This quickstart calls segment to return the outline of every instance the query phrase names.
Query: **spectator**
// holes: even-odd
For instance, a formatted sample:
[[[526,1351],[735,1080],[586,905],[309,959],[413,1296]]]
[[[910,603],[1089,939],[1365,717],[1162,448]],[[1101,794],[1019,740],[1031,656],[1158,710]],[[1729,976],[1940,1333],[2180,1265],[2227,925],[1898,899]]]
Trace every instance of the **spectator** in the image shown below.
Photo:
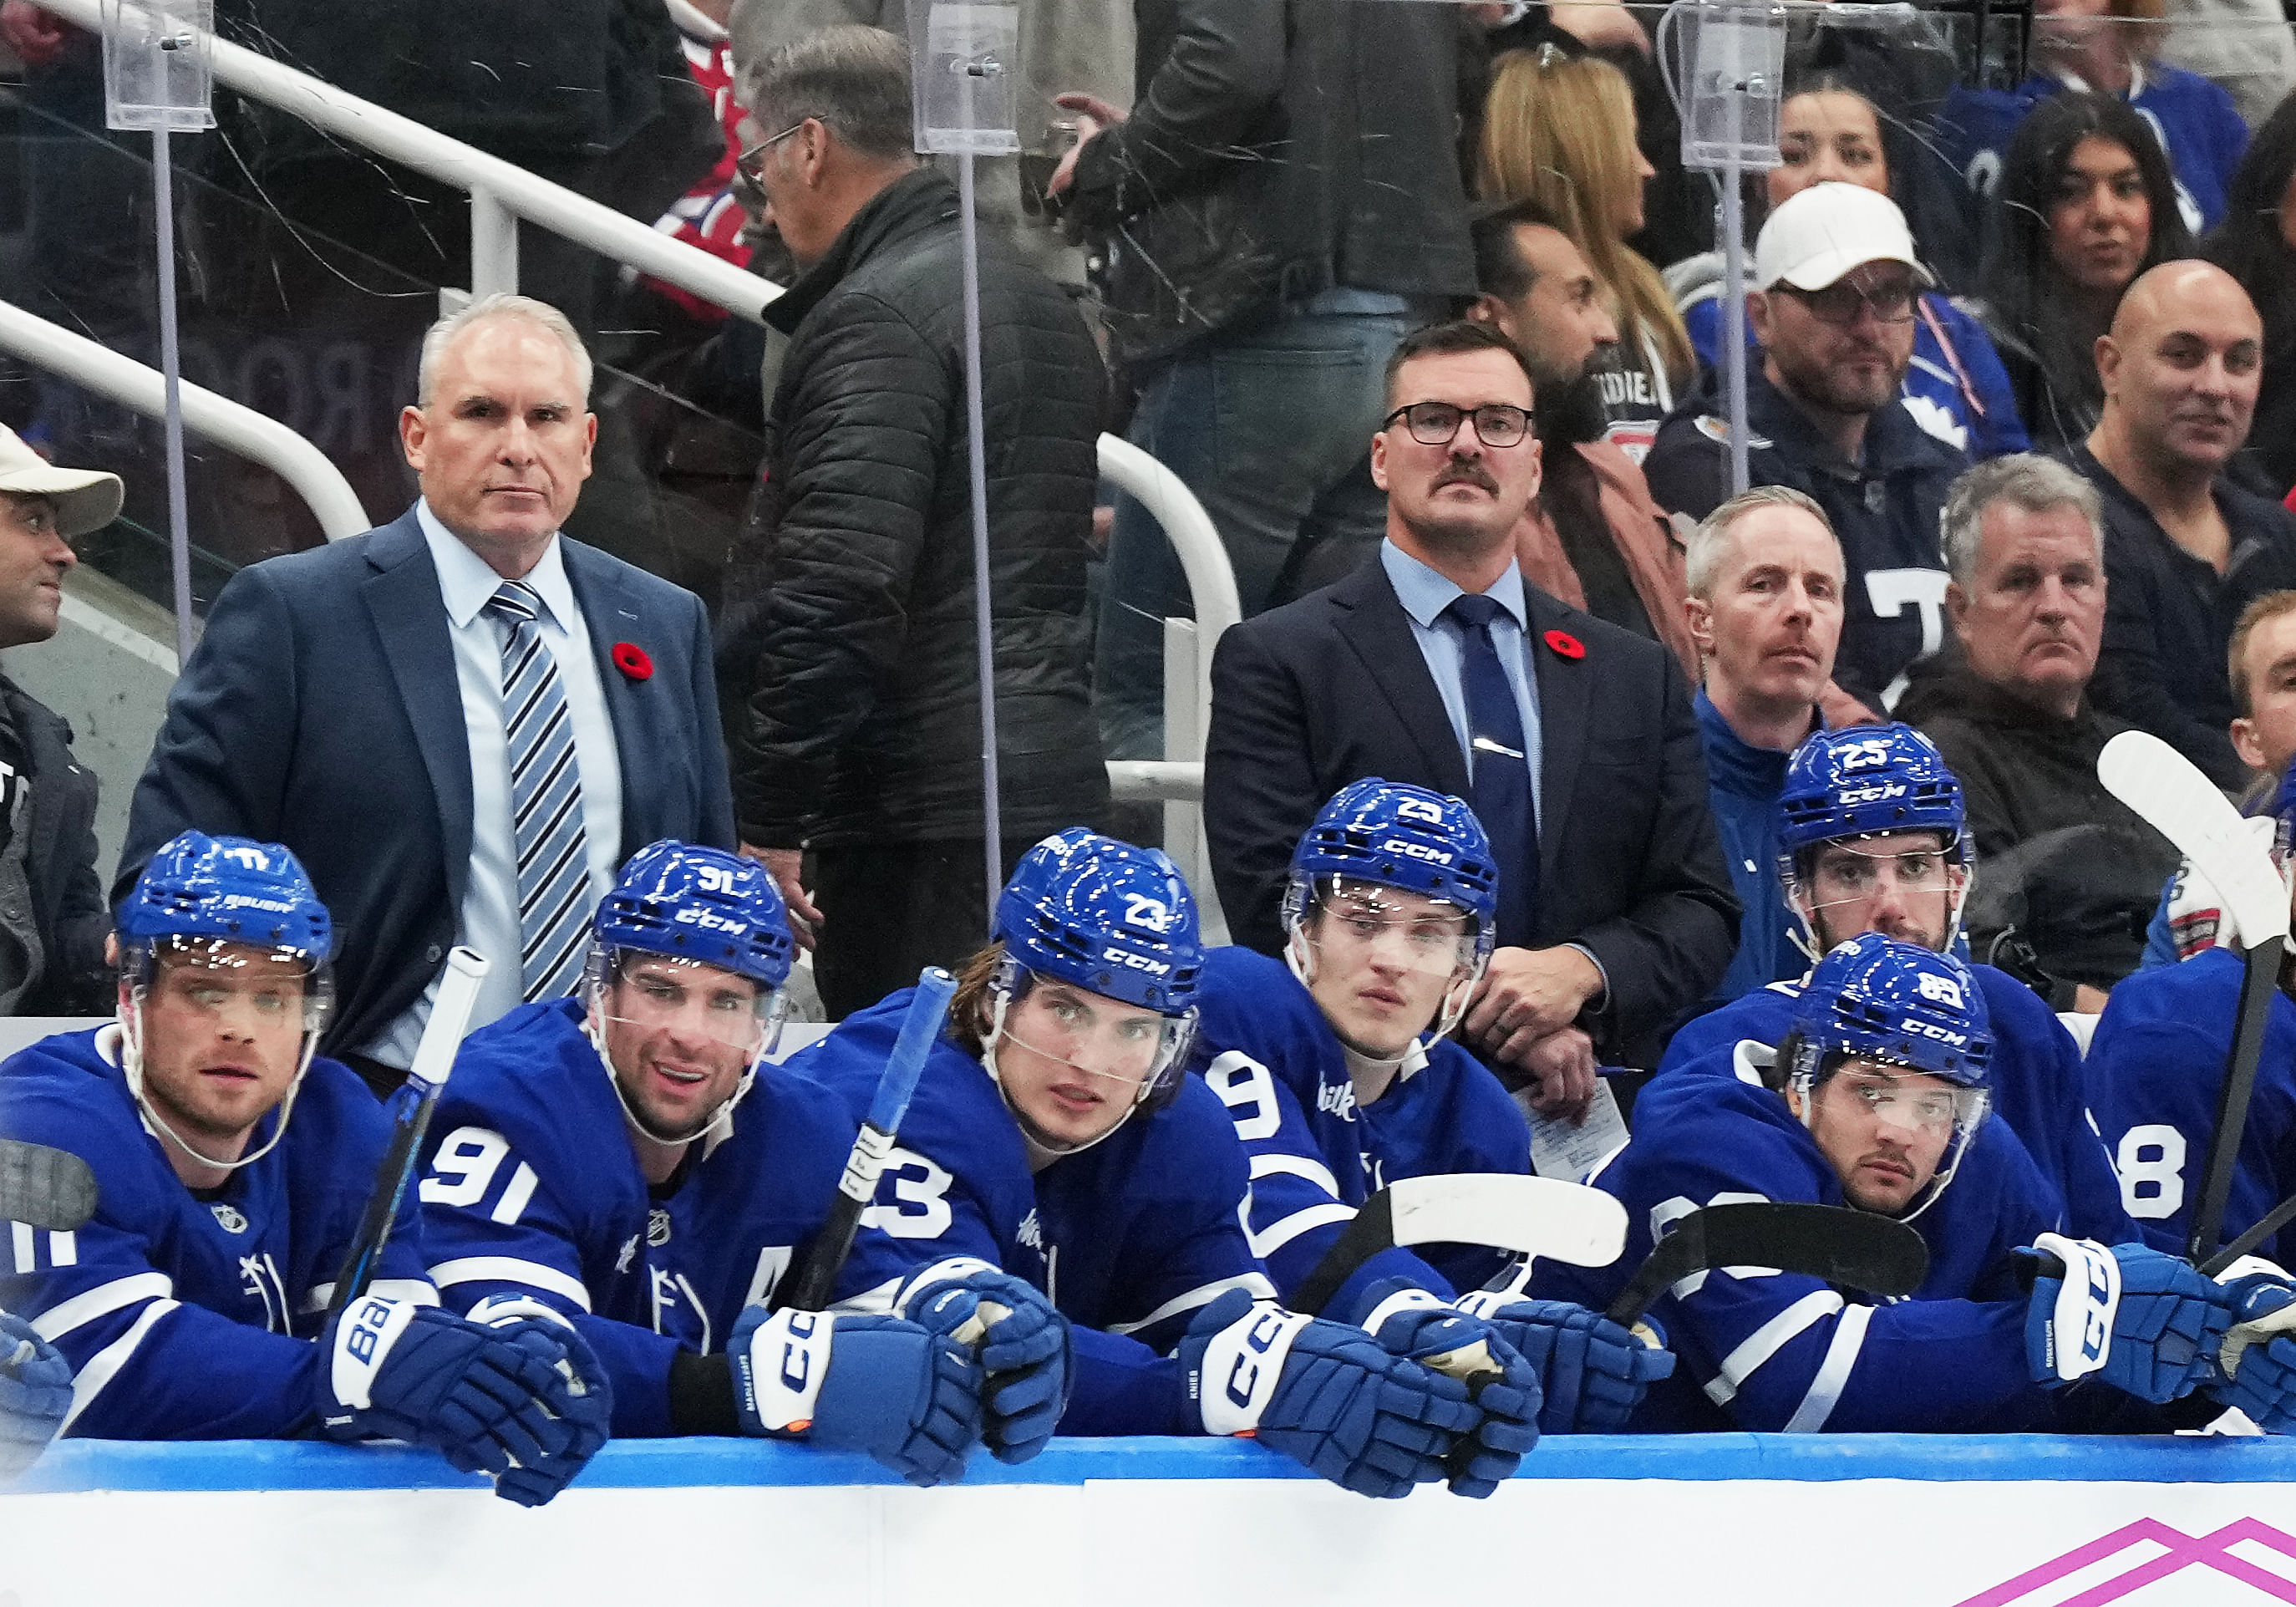
[[[1553,597],[1669,647],[1689,676],[1697,674],[1697,658],[1681,608],[1685,597],[1681,549],[1667,517],[1652,500],[1639,466],[1606,437],[1601,384],[1619,339],[1597,281],[1578,248],[1538,202],[1528,198],[1481,212],[1472,227],[1480,294],[1467,316],[1499,329],[1521,351],[1536,386],[1535,430],[1542,447],[1540,491],[1516,532],[1516,553],[1526,578]]]
[[[1125,121],[1080,120],[1084,142],[1048,185],[1078,225],[1109,249],[1105,314],[1111,346],[1138,400],[1130,439],[1169,466],[1197,496],[1225,539],[1246,616],[1301,595],[1354,570],[1377,548],[1383,515],[1365,465],[1365,442],[1379,425],[1383,365],[1406,332],[1472,298],[1476,288],[1456,149],[1460,30],[1471,24],[1452,6],[1288,4],[1279,0],[1139,0],[1135,111]],[[1095,690],[1113,758],[1161,755],[1162,618],[1186,611],[1186,588],[1176,555],[1144,508],[1119,503],[1101,610]]]
[[[1979,872],[1964,923],[1973,954],[2036,986],[2057,1010],[2099,1011],[2110,988],[2136,968],[2161,881],[2177,865],[2175,850],[2098,782],[2095,761],[2107,741],[2129,726],[2093,706],[2087,691],[2096,667],[2107,603],[2102,511],[2095,488],[2062,463],[2019,454],[1980,465],[1956,483],[1944,510],[1943,536],[1951,579],[1947,600],[1956,648],[1918,667],[1898,711],[1932,739],[1962,784]]]
[[[1766,984],[1800,978],[1807,962],[1792,938],[1793,922],[1779,881],[1777,815],[1789,757],[1820,724],[1819,700],[1828,685],[1843,621],[1844,557],[1821,508],[1800,491],[1776,486],[1756,488],[1723,504],[1703,521],[1691,541],[1687,616],[1704,663],[1703,686],[1695,696],[1713,814],[1742,913],[1738,951],[1709,1002],[1719,1005]]]
[[[890,33],[849,25],[828,28],[742,66],[740,89],[758,143],[746,154],[802,276],[767,315],[790,341],[774,398],[745,578],[727,590],[746,624],[734,645],[750,718],[736,750],[738,817],[746,850],[767,864],[800,922],[820,927],[815,972],[832,1020],[913,981],[924,963],[953,965],[984,940],[985,874],[957,193],[947,178],[913,156],[908,47]],[[1061,289],[993,237],[982,240],[980,273],[1002,816],[1007,865],[1046,832],[1103,815],[1109,793],[1089,697],[1086,575],[1104,382],[1093,339]],[[809,850],[817,905],[800,887],[800,850]]]
[[[2030,42],[2032,75],[2013,91],[1964,90],[1952,98],[1940,127],[1947,148],[1980,193],[2015,160],[2001,154],[2038,104],[2063,93],[2089,93],[2115,100],[2141,118],[2173,172],[2174,201],[2185,228],[2196,235],[2225,216],[2227,186],[2248,141],[2248,129],[2225,88],[2156,59],[2161,36],[2162,0],[2035,0]]]
[[[592,364],[569,322],[545,303],[497,294],[434,324],[423,344],[417,402],[401,415],[402,443],[422,494],[406,515],[367,534],[242,569],[213,603],[203,637],[177,682],[133,804],[114,897],[124,895],[156,849],[186,828],[285,843],[341,920],[331,1051],[386,1092],[409,1066],[449,944],[465,943],[494,961],[474,1017],[483,1024],[523,1000],[562,996],[578,979],[588,914],[627,851],[668,835],[730,847],[733,839],[706,620],[698,598],[558,533],[588,472],[595,418],[586,410]]]
[[[2290,97],[2261,126],[2233,179],[2226,218],[2202,244],[2202,254],[2238,280],[2259,314],[2263,328],[2263,367],[2256,414],[2245,462],[2260,471],[2272,495],[2286,497],[2296,486],[2296,208],[2288,205],[2292,184],[2296,183],[2296,96]]]
[[[1993,229],[1980,277],[1980,313],[2006,368],[2021,416],[2037,450],[2058,454],[2086,438],[2103,405],[2091,357],[2096,339],[2106,333],[2124,290],[2141,272],[2188,253],[2190,235],[2177,209],[2169,168],[2142,116],[2110,96],[2068,93],[2045,100],[2018,127],[2001,169]]]
[[[1874,717],[1887,708],[1906,668],[1942,644],[1944,577],[1935,512],[1965,455],[1923,430],[1897,399],[1911,357],[1917,291],[1930,283],[1896,206],[1885,197],[1857,185],[1822,183],[1790,198],[1772,213],[1758,238],[1750,316],[1766,352],[1761,370],[1746,376],[1751,483],[1791,486],[1822,506],[1848,561],[1847,612],[1833,676],[1844,698],[1829,700],[1829,724]],[[1706,516],[1730,494],[1728,427],[1718,381],[1711,381],[1667,422],[1646,468],[1659,504],[1696,519]]]
[[[74,760],[71,729],[62,719],[0,673],[0,1014],[71,1016],[102,1013],[111,992],[105,947],[111,922],[94,862],[97,777]],[[122,507],[124,487],[115,474],[51,467],[6,428],[0,428],[0,648],[16,648],[50,640],[59,629],[62,578],[78,562],[70,543],[109,525]]]
[[[1679,319],[1655,269],[1624,242],[1644,225],[1643,185],[1654,170],[1636,146],[1635,114],[1629,86],[1615,66],[1594,57],[1569,57],[1549,45],[1537,52],[1510,52],[1496,63],[1483,125],[1477,184],[1486,201],[1535,199],[1566,234],[1596,274],[1620,332],[1614,363],[1603,370],[1607,438],[1637,464],[1646,457],[1660,423],[1696,375],[1694,358]]]
[[[1666,1029],[1720,978],[1735,939],[1736,907],[1714,836],[1686,684],[1664,650],[1522,586],[1511,535],[1539,484],[1540,447],[1527,433],[1534,389],[1519,353],[1488,325],[1463,322],[1419,332],[1398,349],[1387,398],[1394,406],[1373,447],[1374,472],[1389,496],[1389,535],[1377,563],[1319,593],[1230,630],[1217,649],[1205,783],[1211,866],[1238,942],[1274,955],[1284,942],[1280,913],[1292,849],[1322,804],[1348,782],[1377,775],[1467,798],[1488,829],[1499,865],[1497,952],[1464,1027],[1514,1086],[1536,1084],[1544,1113],[1579,1110],[1592,1093],[1595,1057],[1608,1064],[1649,1064]]]
[[[2234,709],[2226,663],[2230,632],[2251,599],[2296,584],[2296,515],[2234,484],[2224,471],[2249,432],[2260,371],[2260,323],[2244,291],[2219,267],[2180,261],[2153,269],[2132,285],[2095,357],[2105,400],[2098,424],[2070,460],[2103,495],[2110,601],[2095,696],[2100,708],[2170,742],[2228,791],[2245,784],[2249,774],[2227,736]]]
[[[2166,30],[2160,58],[2222,85],[2249,127],[2259,131],[2296,82],[2296,39],[2279,0],[2166,0]],[[2227,216],[2239,204],[2227,195]]]
[[[1946,295],[1926,291],[1917,300],[1913,356],[1901,386],[1906,409],[1928,432],[1979,459],[2029,448],[2003,364],[1980,323]],[[1879,111],[1866,95],[1833,74],[1815,78],[1787,94],[1779,111],[1779,164],[1766,173],[1767,200],[1771,209],[1818,182],[1844,182],[1891,194],[1890,159]],[[1721,254],[1713,252],[1669,269],[1668,283],[1676,290],[1685,323],[1702,364],[1710,367],[1718,364],[1723,319]],[[1745,332],[1757,362],[1759,349],[1750,322]]]

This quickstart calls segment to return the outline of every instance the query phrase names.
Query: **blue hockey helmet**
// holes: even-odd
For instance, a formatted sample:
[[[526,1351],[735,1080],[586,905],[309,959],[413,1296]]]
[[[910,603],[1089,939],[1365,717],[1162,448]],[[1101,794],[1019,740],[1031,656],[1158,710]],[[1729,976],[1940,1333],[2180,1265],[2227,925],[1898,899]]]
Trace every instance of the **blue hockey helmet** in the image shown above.
[[[168,941],[241,943],[301,958],[315,969],[327,961],[332,947],[331,918],[296,857],[283,846],[186,830],[159,849],[114,914],[122,951],[150,948]]]
[[[1368,778],[1349,783],[1329,799],[1295,849],[1282,914],[1288,931],[1305,922],[1321,886],[1333,878],[1398,889],[1450,903],[1472,917],[1478,958],[1488,958],[1495,940],[1498,867],[1487,836],[1471,808],[1459,798],[1406,783]]]
[[[1930,830],[1944,832],[1948,847],[1964,839],[1965,818],[1961,786],[1931,740],[1907,725],[1834,727],[1813,733],[1790,757],[1777,807],[1776,825],[1781,854],[1790,858],[1804,849],[1848,837]]]
[[[1143,849],[1078,827],[1043,839],[1022,857],[997,901],[994,936],[1004,941],[1008,956],[1032,972],[1060,978],[1080,988],[1168,1015],[1183,1015],[1192,1008],[1203,960],[1194,898],[1176,865],[1161,850]]]
[[[595,944],[606,950],[627,948],[703,963],[748,978],[767,991],[783,988],[793,963],[794,946],[785,905],[771,874],[760,864],[717,849],[663,839],[639,850],[625,865],[612,890],[600,903],[592,925]]]

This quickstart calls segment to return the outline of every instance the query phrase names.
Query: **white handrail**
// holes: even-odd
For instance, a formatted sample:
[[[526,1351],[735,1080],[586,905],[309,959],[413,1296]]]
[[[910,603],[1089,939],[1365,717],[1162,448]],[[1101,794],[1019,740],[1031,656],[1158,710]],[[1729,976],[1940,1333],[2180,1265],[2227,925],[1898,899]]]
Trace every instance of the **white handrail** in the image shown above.
[[[280,475],[308,504],[329,541],[357,534],[373,524],[345,477],[315,445],[283,424],[228,398],[184,381],[180,389],[183,414],[186,429]],[[0,301],[0,347],[134,411],[154,418],[165,416],[164,381],[160,372],[4,301]]]
[[[781,287],[526,170],[219,37],[214,42],[214,78],[225,87],[299,116],[314,126],[504,209],[591,250],[654,275],[753,323],[762,322],[763,307],[783,292]],[[100,35],[102,28],[102,0],[37,0],[42,7]],[[501,285],[481,283],[472,287],[482,294]]]
[[[1183,567],[1195,611],[1197,653],[1195,681],[1198,709],[1207,712],[1210,706],[1210,670],[1212,651],[1224,631],[1242,618],[1232,567],[1216,529],[1198,500],[1177,475],[1147,452],[1111,434],[1099,438],[1099,466],[1103,476],[1143,504],[1170,539]],[[1202,720],[1193,726],[1191,758],[1201,758]]]

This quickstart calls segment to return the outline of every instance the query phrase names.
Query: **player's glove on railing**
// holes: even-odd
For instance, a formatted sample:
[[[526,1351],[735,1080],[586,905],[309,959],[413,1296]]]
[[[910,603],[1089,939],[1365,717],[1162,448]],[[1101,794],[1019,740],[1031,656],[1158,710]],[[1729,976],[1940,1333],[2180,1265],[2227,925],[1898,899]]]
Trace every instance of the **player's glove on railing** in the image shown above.
[[[1515,1472],[1522,1456],[1536,1445],[1541,1396],[1536,1371],[1492,1324],[1398,1277],[1376,1281],[1365,1291],[1370,1308],[1363,1324],[1390,1354],[1407,1357],[1464,1384],[1482,1418],[1470,1436],[1464,1437],[1447,1458],[1450,1490],[1476,1499],[1488,1496]]]
[[[2224,1287],[2233,1320],[2218,1350],[2216,1377],[2207,1388],[2207,1394],[2220,1405],[2240,1410],[2268,1434],[2296,1432],[2296,1291],[2285,1273],[2274,1269],[2232,1277]]]
[[[512,1317],[498,1330],[438,1308],[369,1293],[332,1319],[320,1341],[319,1404],[323,1431],[335,1439],[395,1438],[433,1447],[461,1472],[488,1473],[504,1497],[529,1505],[545,1500],[569,1480],[602,1440],[611,1402],[602,1373],[585,1345],[569,1333],[537,1320]]]
[[[511,1297],[488,1300],[467,1315],[507,1341],[552,1363],[562,1380],[560,1390],[543,1402],[565,1431],[565,1444],[539,1464],[523,1464],[496,1479],[497,1495],[529,1508],[544,1505],[568,1484],[608,1440],[612,1410],[611,1389],[604,1369],[587,1341],[563,1315],[531,1297]]]
[[[62,1425],[71,1406],[73,1375],[62,1355],[38,1336],[28,1321],[0,1311],[0,1484],[11,1481],[30,1465]]]
[[[1389,1352],[1359,1328],[1292,1313],[1233,1289],[1199,1313],[1177,1353],[1207,1434],[1250,1436],[1351,1491],[1383,1498],[1406,1496],[1414,1485],[1446,1479],[1445,1459],[1462,1436],[1472,1434],[1482,1417],[1459,1382]]]
[[[2233,1315],[2226,1292],[2180,1259],[2135,1243],[2111,1247],[2046,1233],[2021,1254],[2036,1268],[2026,1327],[2028,1359],[2035,1381],[2072,1382],[2090,1375],[2156,1406],[2179,1398],[2217,1376],[2218,1353]]]
[[[984,1399],[984,1440],[997,1461],[1018,1464],[1044,1449],[1068,1403],[1073,1349],[1067,1320],[1035,1286],[974,1258],[958,1258],[929,1267],[910,1280],[896,1304],[897,1311],[930,1330],[974,1347],[988,1382]]]
[[[1538,1423],[1542,1433],[1596,1433],[1622,1431],[1652,1383],[1672,1374],[1676,1357],[1665,1349],[1664,1332],[1646,1316],[1630,1331],[1587,1308],[1568,1302],[1526,1300],[1502,1291],[1477,1291],[1459,1298],[1456,1305],[1488,1321],[1538,1373],[1544,1396]]]
[[[981,1438],[984,1374],[970,1347],[905,1319],[887,1315],[774,1311],[753,1304],[738,1317],[728,1346],[736,1408],[743,1431],[750,1435],[802,1436],[818,1447],[862,1452],[913,1484],[924,1487],[961,1479],[966,1456]]]

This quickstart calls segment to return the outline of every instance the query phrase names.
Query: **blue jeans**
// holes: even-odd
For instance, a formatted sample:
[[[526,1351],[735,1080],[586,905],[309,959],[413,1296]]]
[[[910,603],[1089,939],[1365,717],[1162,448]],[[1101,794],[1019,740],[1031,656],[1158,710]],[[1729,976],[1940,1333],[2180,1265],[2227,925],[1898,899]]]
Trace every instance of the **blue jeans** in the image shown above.
[[[1385,500],[1368,477],[1368,445],[1383,413],[1385,364],[1403,336],[1420,321],[1399,297],[1345,290],[1328,292],[1269,322],[1226,333],[1160,365],[1146,376],[1128,439],[1172,470],[1200,500],[1224,541],[1247,618],[1332,583],[1374,553],[1385,529]],[[1162,619],[1193,615],[1184,570],[1158,522],[1132,497],[1118,501],[1099,619],[1095,690],[1106,749],[1111,758],[1162,758]]]

